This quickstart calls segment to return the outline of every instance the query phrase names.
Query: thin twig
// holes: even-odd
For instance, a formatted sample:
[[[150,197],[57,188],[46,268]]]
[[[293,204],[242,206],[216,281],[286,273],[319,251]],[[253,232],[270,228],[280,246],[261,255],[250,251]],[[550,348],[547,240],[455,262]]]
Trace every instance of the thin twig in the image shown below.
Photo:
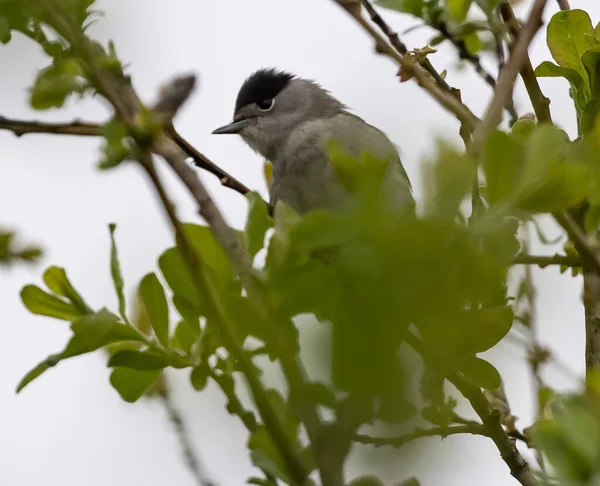
[[[82,136],[102,136],[103,125],[95,123],[76,120],[71,122],[57,123],[11,119],[0,116],[0,130],[12,131],[18,137],[27,134],[52,134]],[[172,125],[168,124],[166,128],[169,134],[186,155],[192,158],[195,165],[209,172],[217,177],[222,185],[244,195],[250,192],[249,188],[221,168],[198,150],[178,133]]]
[[[513,264],[533,265],[537,265],[542,268],[553,265],[557,265],[571,267],[581,267],[582,263],[580,258],[576,256],[564,255],[543,256],[524,254],[518,254],[513,260]]]
[[[542,123],[552,123],[551,113],[549,108],[550,104],[550,100],[543,94],[529,57],[528,54],[520,70],[520,74],[535,112],[537,119]],[[500,13],[509,33],[511,40],[511,44],[509,44],[509,49],[512,53],[515,44],[521,33],[521,27],[509,2],[504,0],[499,6]]]
[[[359,23],[374,40],[379,51],[385,54],[391,58],[403,69],[413,74],[420,86],[449,111],[455,114],[459,121],[472,131],[480,120],[462,103],[450,92],[440,88],[429,72],[428,72],[416,61],[408,56],[404,56],[399,52],[382,36],[372,29],[365,26],[365,22],[360,13],[353,9],[346,8],[345,10]],[[366,0],[361,0],[361,3],[365,4]]]
[[[417,429],[410,433],[404,435],[393,437],[374,437],[362,434],[355,434],[354,439],[357,443],[372,445],[376,447],[389,446],[396,448],[400,448],[410,441],[428,437],[440,437],[443,439],[451,435],[464,434],[468,434],[486,436],[486,431],[483,425],[476,424],[474,425],[462,425],[446,427],[441,427],[425,429]]]
[[[558,5],[561,10],[570,10],[569,0],[557,0]]]
[[[477,151],[481,146],[491,131],[494,130],[501,120],[501,114],[506,102],[512,95],[514,84],[524,62],[526,58],[529,45],[535,35],[542,25],[542,16],[547,0],[536,0],[531,10],[527,23],[523,29],[515,46],[512,52],[509,60],[501,74],[494,92],[494,96],[486,111],[486,113],[481,123],[478,124],[473,135],[473,146]]]
[[[480,388],[465,380],[461,375],[439,360],[438,356],[428,352],[422,340],[409,332],[406,337],[406,342],[424,357],[426,361],[437,367],[469,402],[481,420],[486,430],[486,435],[492,439],[500,453],[502,458],[509,468],[512,476],[524,486],[540,486],[528,465],[501,424],[501,417],[499,411],[492,408]]]
[[[177,408],[168,390],[158,395],[164,406],[168,416],[173,424],[174,428],[182,449],[187,464],[198,486],[215,486],[214,482],[208,478],[197,456],[194,452],[192,441],[185,426],[184,420],[181,414]]]
[[[468,49],[465,43],[462,39],[454,37],[450,32],[447,25],[442,19],[431,25],[432,27],[439,31],[443,37],[450,41],[458,51],[459,58],[470,63],[483,80],[494,90],[496,86],[496,81],[492,75],[482,66],[480,57],[476,54],[472,54]],[[506,109],[511,117],[511,123],[515,123],[518,118],[518,114],[515,108],[513,99],[510,97],[506,104]],[[504,52],[502,48],[502,42],[496,44],[497,55],[499,60],[499,74],[504,64],[503,59]]]
[[[573,241],[575,247],[580,254],[583,262],[594,268],[597,273],[600,273],[600,256],[596,250],[592,246],[586,235],[579,226],[573,219],[571,215],[567,213],[559,214],[555,213],[553,215],[555,219],[565,230],[570,239]]]

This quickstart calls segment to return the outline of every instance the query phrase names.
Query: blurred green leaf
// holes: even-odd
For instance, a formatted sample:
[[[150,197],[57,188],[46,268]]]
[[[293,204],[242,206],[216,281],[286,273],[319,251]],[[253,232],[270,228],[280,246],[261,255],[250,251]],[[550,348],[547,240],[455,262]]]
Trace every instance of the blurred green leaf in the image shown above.
[[[206,363],[202,363],[193,368],[190,375],[190,380],[193,387],[196,391],[200,391],[204,389],[207,383],[210,369]]]
[[[117,166],[122,162],[131,157],[131,150],[127,143],[129,135],[129,129],[124,123],[117,119],[113,119],[106,123],[102,128],[102,134],[105,140],[101,148],[102,156],[98,166],[102,170],[113,168]]]
[[[194,313],[201,315],[205,315],[205,304],[195,286],[191,275],[190,270],[184,261],[178,248],[170,248],[163,253],[159,258],[159,267],[163,275],[169,286],[175,295],[174,302],[183,318],[188,317],[182,314],[175,298]]]
[[[462,373],[465,378],[477,386],[490,390],[496,390],[501,384],[501,377],[495,367],[488,362],[480,358],[473,356],[468,356],[461,358],[455,363],[458,370]]]
[[[261,198],[259,194],[255,192],[251,192],[245,196],[249,202],[249,212],[245,229],[245,239],[250,255],[253,257],[263,248],[266,231],[273,226],[272,218],[269,216],[267,203]]]
[[[111,251],[110,262],[111,274],[115,290],[118,298],[119,306],[119,312],[124,322],[128,322],[126,314],[126,304],[124,292],[124,283],[121,271],[114,234],[116,228],[116,224],[109,224],[109,229],[111,241]]]
[[[410,14],[420,18],[424,17],[423,16],[425,5],[426,4],[425,0],[379,0],[375,3],[382,6],[382,7]]]
[[[12,38],[11,33],[11,29],[8,21],[5,17],[1,16],[0,17],[0,43],[5,44],[7,44],[11,39]]]
[[[163,288],[155,273],[148,273],[141,281],[138,292],[142,303],[148,315],[155,334],[158,340],[163,346],[168,347],[169,335],[169,320],[168,305]]]
[[[487,201],[493,206],[507,202],[514,191],[522,169],[523,161],[523,148],[510,136],[504,132],[496,131],[489,136],[484,149],[483,158],[483,166],[485,173],[487,184]]]
[[[48,316],[68,321],[72,321],[84,315],[84,313],[79,310],[73,305],[48,293],[34,285],[27,285],[21,291],[21,298],[26,308],[33,314]]]
[[[363,476],[352,480],[349,484],[349,486],[383,486],[383,482],[378,478],[374,476]]]
[[[229,259],[216,240],[210,228],[206,226],[197,225],[188,223],[184,225],[187,234],[193,246],[200,255],[207,266],[212,272],[215,278],[215,282],[219,288],[223,288],[228,282],[234,278],[234,273]]]
[[[141,351],[124,349],[113,354],[110,358],[108,364],[109,367],[121,367],[139,370],[151,370],[162,369],[169,366],[177,368],[182,368],[188,365],[184,359],[176,357],[173,354],[168,356],[161,352],[150,350]]]
[[[161,370],[142,371],[129,368],[115,368],[110,375],[110,382],[113,387],[119,394],[124,401],[131,403],[136,401],[143,396],[146,392],[159,377],[161,374]]]
[[[189,354],[192,346],[196,340],[199,334],[199,328],[197,333],[193,331],[188,322],[184,320],[178,323],[175,329],[174,337],[176,341],[177,347],[178,347],[187,354]]]
[[[479,37],[476,33],[470,33],[472,34],[464,35],[462,39],[469,54],[475,55],[481,51],[482,45],[481,39]]]
[[[88,81],[84,78],[84,74],[78,61],[72,58],[67,58],[55,62],[55,63],[39,72],[31,90],[30,103],[32,107],[39,110],[43,110],[55,107],[57,108],[62,107],[69,95],[73,93],[83,93],[89,86]]]
[[[466,17],[472,2],[472,0],[446,0],[446,7],[451,18],[455,21],[460,22],[464,21]]]

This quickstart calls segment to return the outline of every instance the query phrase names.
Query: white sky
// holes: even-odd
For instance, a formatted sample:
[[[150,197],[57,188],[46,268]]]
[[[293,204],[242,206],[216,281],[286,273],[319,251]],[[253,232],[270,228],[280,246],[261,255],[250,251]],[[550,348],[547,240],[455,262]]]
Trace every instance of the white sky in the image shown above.
[[[163,411],[155,402],[124,403],[110,387],[103,356],[98,353],[60,364],[16,397],[14,389],[22,375],[45,356],[62,348],[69,336],[68,324],[30,315],[21,304],[17,293],[25,283],[40,282],[42,270],[52,263],[66,268],[73,283],[94,306],[116,306],[108,269],[108,222],[118,223],[117,237],[127,286],[130,294],[142,275],[155,268],[157,255],[172,243],[168,227],[144,175],[132,165],[102,174],[96,169],[98,140],[31,135],[18,138],[0,131],[0,225],[17,228],[25,239],[42,243],[46,252],[40,266],[0,272],[1,333],[0,355],[0,486],[70,486],[193,485]],[[159,85],[174,74],[191,71],[200,75],[200,88],[175,122],[181,133],[207,155],[252,188],[264,191],[261,161],[236,137],[212,136],[209,132],[230,120],[236,93],[243,79],[254,69],[271,65],[317,80],[367,121],[383,129],[402,150],[403,162],[418,194],[420,190],[420,168],[438,135],[459,144],[456,121],[441,109],[414,83],[397,84],[393,63],[373,53],[372,43],[346,14],[329,0],[196,0],[100,0],[97,7],[107,14],[90,31],[101,40],[114,39],[120,57],[130,64],[134,85],[145,99],[152,100]],[[424,485],[516,485],[490,440],[468,437],[431,440],[431,451],[426,461],[406,448],[401,451],[364,449],[350,468],[350,476],[358,471],[375,473],[387,463],[383,476],[390,485],[416,474]],[[244,447],[245,430],[224,411],[221,393],[212,386],[199,395],[188,387],[186,374],[173,373],[177,403],[187,419],[198,452],[219,486],[239,486],[253,472]],[[583,373],[583,313],[578,300],[582,283],[551,269],[534,272],[539,286],[539,337],[575,373]],[[1,46],[0,115],[18,118],[103,120],[109,112],[96,100],[69,103],[66,110],[35,113],[27,107],[27,89],[36,70],[48,64],[40,50],[32,44],[17,37],[8,47]],[[506,379],[509,397],[520,426],[529,425],[533,410],[528,372],[520,348],[508,344],[489,354]],[[491,91],[469,68],[458,73],[445,48],[431,60],[440,71],[448,67],[450,84],[462,87],[463,100],[479,115]],[[546,94],[552,97],[553,118],[573,135],[575,122],[565,81],[541,80]],[[213,176],[202,174],[232,225],[244,224],[246,205],[242,197],[219,186]],[[194,206],[182,187],[165,172],[182,217],[194,220]],[[387,20],[399,31],[416,24],[414,19],[382,10]],[[575,384],[550,366],[544,376],[561,390]],[[571,0],[572,7],[587,8],[596,23],[600,18],[600,3],[590,0]],[[549,57],[541,33],[535,38],[532,57],[535,65]],[[403,37],[411,47],[422,47],[430,36],[425,28]],[[516,106],[521,113],[531,111],[520,87]],[[546,15],[558,9],[550,0]],[[558,229],[547,223],[553,237]]]

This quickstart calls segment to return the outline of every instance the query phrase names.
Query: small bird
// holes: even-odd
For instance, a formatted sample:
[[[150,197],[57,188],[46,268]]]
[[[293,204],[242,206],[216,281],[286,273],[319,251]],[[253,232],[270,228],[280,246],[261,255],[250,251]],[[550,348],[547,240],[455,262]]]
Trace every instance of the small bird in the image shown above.
[[[327,143],[332,140],[338,143],[348,156],[357,157],[366,152],[379,159],[383,159],[389,162],[385,187],[389,190],[392,198],[400,203],[412,202],[411,186],[395,146],[384,133],[348,111],[347,107],[314,81],[301,78],[290,73],[270,68],[257,70],[245,80],[238,93],[235,105],[233,122],[214,130],[213,134],[239,134],[248,145],[272,164],[272,175],[269,186],[270,203],[273,207],[280,200],[300,214],[316,209],[334,209],[342,206],[349,199],[350,194],[339,181],[327,155]]]

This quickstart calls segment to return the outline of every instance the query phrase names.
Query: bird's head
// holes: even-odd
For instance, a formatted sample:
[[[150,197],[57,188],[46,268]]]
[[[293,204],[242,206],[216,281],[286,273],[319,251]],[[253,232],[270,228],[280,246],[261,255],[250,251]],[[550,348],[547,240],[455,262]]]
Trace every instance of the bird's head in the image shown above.
[[[235,106],[233,122],[214,130],[213,134],[239,134],[249,146],[268,159],[273,158],[277,148],[286,141],[296,127],[307,121],[331,117],[346,107],[315,82],[297,77],[293,74],[273,69],[262,69],[255,72],[245,80],[238,93]]]

